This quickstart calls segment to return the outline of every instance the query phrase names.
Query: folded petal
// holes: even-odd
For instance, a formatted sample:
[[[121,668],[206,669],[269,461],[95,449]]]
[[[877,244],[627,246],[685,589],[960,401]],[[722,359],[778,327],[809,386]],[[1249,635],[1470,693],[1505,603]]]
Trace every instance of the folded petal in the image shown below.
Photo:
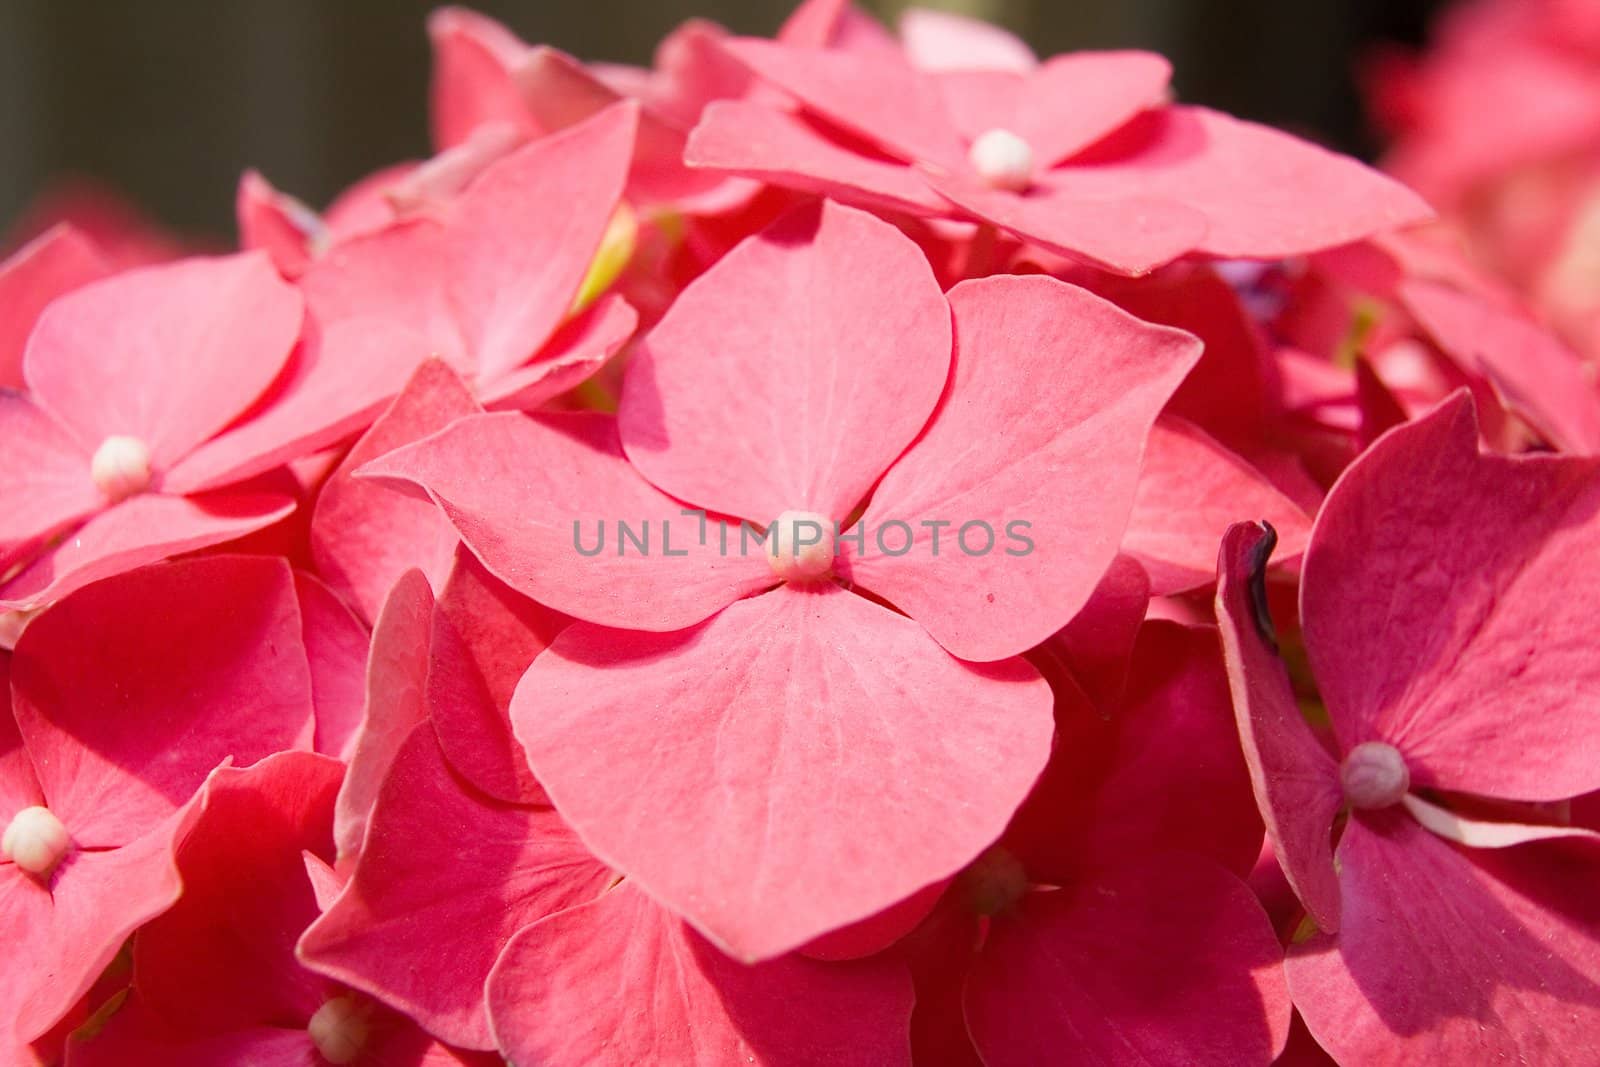
[[[1057,1062],[1064,1048],[1084,1063],[1270,1064],[1287,1041],[1291,1012],[1282,970],[1282,951],[1266,915],[1243,882],[1204,860],[1169,852],[1077,885],[1027,895],[1016,915],[997,918],[970,974],[963,999],[969,1032],[987,1067]]]
[[[418,367],[397,397],[352,448],[321,489],[311,521],[311,550],[320,575],[371,620],[400,576],[413,567],[420,568],[435,586],[441,587],[459,538],[436,507],[387,485],[354,477],[354,472],[369,461],[435,433],[457,419],[482,411],[458,376],[444,362],[431,358]]]
[[[952,655],[988,662],[1021,653],[1058,630],[1085,604],[1114,558],[1132,507],[1145,440],[1158,412],[1197,358],[1199,344],[1188,334],[1143,323],[1086,292],[1050,278],[1008,276],[963,283],[951,291],[957,350],[952,380],[928,429],[884,477],[861,521],[867,545],[850,558],[851,578],[917,619]],[[893,556],[882,546],[886,523],[908,523],[914,539],[906,552]]]
[[[914,623],[835,586],[786,587],[733,605],[694,630],[654,636],[575,623],[534,662],[513,697],[511,718],[537,778],[588,845],[735,957],[768,960],[839,927],[863,919],[959,869],[996,838],[1044,765],[1052,731],[1049,686],[1022,660],[974,667],[949,657]]]
[[[372,995],[408,1015],[439,1039],[470,1050],[493,1048],[484,1008],[484,982],[509,937],[531,922],[596,897],[614,876],[587,852],[552,809],[508,806],[487,800],[454,779],[426,723],[416,728],[398,753],[371,814],[371,831],[351,882],[329,910],[300,938],[299,953],[306,966]]]
[[[1379,739],[1397,747],[1408,762],[1412,784],[1509,799],[1556,801],[1600,788],[1600,706],[1586,695],[1600,685],[1600,661],[1593,655],[1589,599],[1600,594],[1600,459],[1544,455],[1513,457],[1479,453],[1472,401],[1461,391],[1423,418],[1388,433],[1345,473],[1321,510],[1303,568],[1302,614],[1308,654],[1335,731],[1344,747]]]
[[[11,669],[16,719],[49,808],[71,829],[75,847],[117,847],[148,833],[191,797],[212,769],[230,757],[241,765],[309,742],[312,725],[311,680],[301,636],[301,618],[291,572],[282,559],[216,556],[152,567],[91,586],[56,604],[31,622],[17,644]]]
[[[0,306],[6,310],[0,318],[0,388],[22,388],[25,344],[41,312],[55,298],[105,276],[110,270],[109,264],[87,237],[67,224],[61,224],[41,235],[0,263]]]
[[[908,1032],[913,990],[903,966],[887,959],[851,964],[828,964],[791,956],[751,967],[729,959],[626,880],[596,900],[542,920],[515,936],[490,977],[486,998],[499,1049],[514,1062],[614,1065],[669,1063],[693,1067],[713,1067],[732,1062],[756,1064],[821,1063],[867,1067],[910,1063]]]
[[[617,294],[607,294],[591,307],[565,323],[549,340],[534,362],[519,367],[494,380],[480,384],[478,395],[482,403],[497,410],[534,410],[588,380],[632,337],[638,324],[638,313]]]
[[[720,550],[704,519],[682,513],[689,505],[666,496],[647,483],[624,458],[613,419],[595,414],[528,416],[504,413],[463,418],[438,434],[367,464],[362,473],[424,488],[491,573],[515,589],[561,612],[603,624],[666,631],[696,623],[738,598],[774,584],[775,578],[761,551]],[[624,524],[634,540],[624,538]]]
[[[0,606],[29,609],[49,604],[90,583],[121,574],[170,557],[227,542],[272,525],[295,511],[294,499],[276,494],[219,492],[186,497],[149,494],[132,497],[94,517],[40,557],[0,589]]]
[[[1316,1040],[1340,1062],[1455,1063],[1583,1061],[1600,1027],[1600,917],[1592,887],[1600,869],[1600,851],[1590,842],[1545,842],[1496,852],[1464,851],[1431,834],[1398,809],[1360,813],[1349,824],[1338,846],[1345,911],[1338,935],[1318,935],[1291,948],[1286,970],[1295,1002]]]
[[[841,522],[857,507],[883,472],[921,430],[946,384],[951,344],[949,309],[922,252],[893,227],[857,210],[830,203],[792,214],[730,252],[684,292],[641,345],[627,373],[619,415],[619,429],[630,461],[660,489],[713,510],[765,525],[787,510],[814,512]]]
[[[1260,473],[1193,424],[1171,415],[1158,420],[1149,438],[1135,503],[1121,547],[1142,564],[1150,577],[1152,594],[1165,596],[1207,586],[1215,579],[1217,548],[1230,524],[1250,520],[1268,521],[1279,534],[1273,563],[1296,561],[1305,548],[1312,520]]]
[[[74,291],[49,305],[28,342],[24,373],[38,403],[58,417],[91,450],[113,435],[136,437],[150,449],[153,470],[164,471],[238,417],[266,391],[287,361],[301,330],[303,308],[300,293],[283,281],[264,252],[190,260],[129,271]]]
[[[1266,607],[1265,570],[1274,540],[1271,530],[1254,523],[1240,523],[1226,531],[1219,557],[1216,609],[1239,732],[1255,795],[1278,861],[1288,881],[1315,922],[1326,931],[1340,928],[1340,890],[1333,863],[1331,838],[1334,818],[1344,801],[1338,765],[1318,741],[1301,715],[1284,663],[1279,656]]]

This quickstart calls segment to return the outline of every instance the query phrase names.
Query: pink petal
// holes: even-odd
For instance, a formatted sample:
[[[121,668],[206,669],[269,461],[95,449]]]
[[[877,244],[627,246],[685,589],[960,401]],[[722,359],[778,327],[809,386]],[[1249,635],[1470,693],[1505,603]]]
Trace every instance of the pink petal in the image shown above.
[[[294,576],[302,620],[303,641],[309,665],[316,719],[315,750],[342,759],[348,756],[360,724],[364,699],[364,683],[370,636],[365,624],[319,579],[306,572],[296,571]]]
[[[490,572],[513,588],[558,611],[604,624],[667,631],[694,624],[740,597],[776,582],[762,552],[719,554],[716,534],[700,541],[701,523],[681,513],[686,506],[651,487],[624,459],[613,419],[595,414],[528,416],[506,413],[463,418],[432,437],[368,464],[361,473],[424,487]],[[622,521],[638,536],[649,522],[650,552],[635,551],[619,534]],[[530,504],[538,508],[538,521],[530,521]]]
[[[1431,209],[1413,192],[1357,162],[1278,131],[1199,107],[1166,107],[1129,126],[1112,141],[1051,171],[1047,181],[1059,194],[1076,199],[1145,198],[1179,203],[1201,213],[1209,224],[1196,250],[1223,257],[1278,258],[1329,248],[1432,217]]]
[[[793,214],[733,250],[686,290],[640,346],[626,376],[618,424],[629,459],[652,483],[682,500],[764,525],[793,508],[843,521],[927,422],[946,384],[951,350],[950,311],[922,252],[895,228],[857,210],[830,203]]]
[[[445,363],[432,358],[419,365],[399,395],[356,443],[320,491],[311,522],[311,548],[319,573],[369,619],[375,619],[381,604],[402,573],[419,566],[434,585],[442,584],[459,537],[432,503],[406,495],[389,486],[354,477],[352,473],[371,460],[435,433],[455,420],[481,411],[468,389]]]
[[[301,619],[291,573],[284,561],[260,557],[215,556],[152,567],[86,588],[56,604],[28,625],[15,650],[11,676],[16,718],[49,806],[68,827],[80,848],[115,847],[148,833],[191,797],[211,770],[230,756],[241,765],[309,741],[312,724],[311,681],[301,640]]]
[[[0,589],[0,607],[33,608],[58,600],[85,585],[187,552],[225,543],[277,523],[295,510],[293,499],[275,494],[219,493],[182,497],[149,494],[132,497],[95,516]]]
[[[61,224],[41,235],[0,263],[0,306],[6,310],[0,318],[0,388],[23,388],[23,358],[26,341],[43,309],[57,297],[106,276],[111,268],[88,238],[68,225]]]
[[[1150,600],[1150,582],[1141,565],[1130,557],[1118,554],[1082,610],[1057,633],[1040,645],[1037,652],[1043,663],[1057,665],[1069,675],[1098,706],[1109,711],[1120,703],[1128,679],[1129,661]]]
[[[276,754],[248,769],[218,767],[203,786],[192,823],[176,844],[176,858],[186,891],[177,905],[142,929],[134,947],[134,979],[141,1001],[173,1025],[202,1032],[241,1029],[257,1024],[309,1018],[321,1003],[325,982],[300,966],[294,955],[295,938],[319,914],[302,859],[302,849],[330,852],[333,802],[344,769],[336,760],[306,752]]]
[[[11,709],[10,656],[0,656],[0,818],[7,826],[19,809],[43,804],[43,797],[28,754],[24,747]]]
[[[434,602],[428,582],[419,570],[402,573],[376,616],[366,668],[365,698],[361,720],[348,761],[348,769],[335,806],[334,834],[341,871],[360,853],[372,807],[401,745],[427,717],[425,693],[433,626]]]
[[[804,117],[761,104],[739,101],[714,101],[706,107],[685,148],[686,164],[739,174],[789,188],[834,198],[883,211],[895,211],[918,215],[948,215],[948,207],[906,164],[872,153],[860,151],[823,132]]]
[[[638,324],[638,313],[617,294],[606,294],[592,307],[567,322],[549,340],[534,362],[509,372],[479,391],[483,403],[496,409],[532,410],[545,404],[589,379],[631,338]]]
[[[1339,845],[1345,913],[1338,936],[1320,935],[1291,949],[1287,969],[1294,1000],[1319,1043],[1341,1062],[1426,1063],[1559,1062],[1591,1047],[1600,1025],[1600,944],[1593,935],[1600,918],[1592,888],[1599,871],[1593,846],[1554,842],[1489,853],[1459,851],[1394,810],[1353,817]]]
[[[106,500],[90,476],[91,451],[24,395],[0,390],[0,438],[7,442],[0,452],[0,568],[9,562],[9,558],[105,506]]]
[[[514,1062],[604,1065],[663,1063],[709,1067],[730,1063],[761,1064],[820,1063],[866,1067],[910,1063],[908,1029],[913,990],[902,965],[886,959],[858,964],[825,964],[791,956],[752,967],[728,959],[627,881],[592,902],[543,919],[513,938],[490,978],[487,1000],[498,1047]]]
[[[1145,52],[1084,52],[1051,57],[1030,74],[1010,129],[1030,145],[1037,167],[1050,168],[1117,130],[1142,111],[1164,104],[1172,72],[1170,63],[1161,56]]]
[[[1316,923],[1326,931],[1340,928],[1340,890],[1333,864],[1331,837],[1334,818],[1344,801],[1337,764],[1316,739],[1299,711],[1284,662],[1279,658],[1266,607],[1265,570],[1274,541],[1273,534],[1256,523],[1241,523],[1227,530],[1219,557],[1216,608],[1240,735],[1257,802],[1284,875]]]
[[[980,20],[934,9],[912,7],[905,10],[899,19],[898,30],[907,58],[914,67],[928,72],[979,70],[1009,71],[1026,74],[1038,64],[1030,47],[1013,34]]]
[[[1280,564],[1298,559],[1309,537],[1312,520],[1260,473],[1191,423],[1168,415],[1157,421],[1148,442],[1133,512],[1123,539],[1123,549],[1141,562],[1150,576],[1152,594],[1164,596],[1208,586],[1214,579],[1217,547],[1229,525],[1246,520],[1269,521],[1279,535],[1274,562]]]
[[[863,531],[880,540],[887,522],[911,523],[915,540],[906,554],[890,556],[872,541],[850,560],[852,579],[909,613],[954,655],[987,662],[1020,653],[1054,633],[1086,603],[1114,557],[1133,504],[1141,453],[1154,417],[1197,358],[1199,345],[1190,335],[1142,323],[1086,292],[1049,278],[1009,276],[962,283],[949,293],[955,318],[957,355],[952,381],[928,429],[884,477],[862,519]],[[978,525],[958,542],[962,527],[986,522],[995,537],[987,554]],[[939,552],[933,548],[937,520],[949,521]]]
[[[888,54],[866,56],[839,50],[800,47],[752,38],[738,38],[723,42],[723,47],[763,79],[797,98],[808,109],[906,162],[924,161],[951,167],[965,158],[965,148],[942,104],[934,80]]]
[[[1431,803],[1408,793],[1399,802],[1424,827],[1441,838],[1475,848],[1505,848],[1532,842],[1566,838],[1585,839],[1593,843],[1600,843],[1600,833],[1580,827],[1538,825],[1471,818]]]
[[[435,1036],[465,1049],[493,1048],[483,1005],[483,984],[506,941],[528,923],[597,896],[614,876],[583,849],[553,809],[505,806],[480,797],[454,780],[426,724],[416,728],[398,753],[371,814],[371,831],[349,887],[300,940],[299,953],[306,966],[368,993],[408,1015]]]
[[[261,252],[226,257],[193,259],[130,271],[84,287],[57,300],[41,316],[27,347],[25,374],[38,402],[73,430],[82,445],[91,451],[110,435],[133,435],[149,447],[156,472],[164,471],[234,420],[265,392],[287,360],[301,329],[302,301]]]
[[[746,960],[769,959],[865,917],[956,871],[995,838],[1036,777],[1049,751],[1050,690],[1021,660],[977,667],[950,658],[910,621],[831,585],[785,588],[731,606],[698,628],[664,636],[614,631],[580,623],[568,628],[530,667],[512,701],[511,720],[538,779],[587,844],[732,954]]]
[[[426,23],[433,53],[433,73],[429,98],[434,145],[441,150],[465,141],[477,128],[490,123],[512,123],[531,137],[540,132],[529,113],[523,87],[518,83],[514,70],[529,49],[508,30],[490,18],[464,8],[448,7],[435,11]]]
[[[1322,508],[1303,567],[1302,614],[1308,654],[1336,735],[1345,749],[1368,740],[1385,740],[1405,754],[1413,784],[1517,800],[1557,800],[1600,788],[1600,762],[1595,745],[1600,707],[1584,695],[1600,684],[1600,665],[1586,636],[1591,631],[1590,592],[1600,595],[1600,460],[1547,455],[1511,457],[1479,453],[1472,401],[1460,391],[1424,418],[1388,433],[1345,473]]]
[[[264,250],[284,276],[292,278],[304,273],[313,258],[311,245],[325,234],[322,220],[307,206],[277,190],[258,172],[250,169],[241,178],[235,200],[235,211],[241,247],[248,250]]]
[[[1269,1064],[1287,1041],[1291,1010],[1281,968],[1282,952],[1265,913],[1242,881],[1203,860],[1169,853],[1081,884],[1028,895],[1016,916],[997,919],[967,981],[964,1002],[968,1029],[987,1067],[1057,1062],[1063,1048],[1085,1063]]]

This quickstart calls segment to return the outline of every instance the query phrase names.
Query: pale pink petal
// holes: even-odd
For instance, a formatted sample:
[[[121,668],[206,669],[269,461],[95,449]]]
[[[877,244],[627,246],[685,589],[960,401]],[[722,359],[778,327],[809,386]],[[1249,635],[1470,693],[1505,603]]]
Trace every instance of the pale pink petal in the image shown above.
[[[1270,1063],[1287,1042],[1291,1011],[1282,968],[1282,951],[1266,915],[1243,882],[1205,860],[1169,853],[1058,890],[1029,893],[1015,916],[997,918],[969,976],[963,999],[968,1029],[987,1067],[1055,1063],[1065,1048],[1084,1063],[1175,1063],[1224,1066]]]
[[[1444,839],[1474,848],[1504,848],[1536,841],[1559,839],[1583,839],[1600,844],[1600,833],[1580,827],[1538,825],[1471,818],[1431,803],[1408,793],[1400,801],[1411,815],[1426,829]]]
[[[899,35],[910,64],[923,71],[1006,71],[1026,74],[1038,64],[1033,52],[1022,40],[1007,31],[980,20],[936,9],[909,7],[902,13],[898,23]]]
[[[226,257],[193,259],[130,271],[76,290],[47,307],[28,343],[24,373],[38,403],[72,429],[82,445],[91,450],[113,434],[136,437],[149,448],[154,470],[165,471],[244,412],[267,390],[289,357],[301,330],[303,309],[300,295],[282,280],[263,252]]]
[[[110,266],[88,238],[67,224],[61,224],[41,235],[0,263],[0,308],[6,309],[0,317],[0,388],[23,388],[23,360],[26,341],[43,309],[57,297],[103,277],[110,272]]]
[[[1257,802],[1285,876],[1315,922],[1326,931],[1340,928],[1340,890],[1333,864],[1331,836],[1334,818],[1344,801],[1337,763],[1315,738],[1300,712],[1284,663],[1279,656],[1266,607],[1265,572],[1275,537],[1256,523],[1242,523],[1227,530],[1219,556],[1216,607],[1238,726]]]
[[[733,250],[686,290],[640,346],[626,374],[618,424],[629,460],[658,487],[683,500],[764,526],[787,510],[805,510],[841,522],[861,503],[883,472],[922,429],[944,389],[951,358],[950,311],[926,260],[916,245],[891,226],[857,210],[830,203],[793,214]]]
[[[314,750],[342,759],[347,758],[361,721],[364,698],[364,682],[370,637],[366,624],[318,578],[307,572],[295,571],[295,584],[301,612],[304,645],[309,665],[316,719]]]
[[[91,478],[91,451],[24,395],[0,389],[0,439],[6,442],[0,453],[0,567],[11,556],[105,506],[107,501]]]
[[[1581,1063],[1600,1028],[1600,942],[1593,933],[1600,922],[1593,886],[1600,869],[1592,843],[1550,842],[1491,852],[1464,852],[1426,831],[1403,813],[1392,810],[1354,816],[1339,844],[1345,914],[1338,935],[1318,935],[1292,948],[1286,968],[1295,1002],[1316,1040],[1342,1063]]]
[[[742,101],[715,101],[706,107],[685,148],[685,161],[691,166],[731,172],[797,190],[835,198],[879,210],[905,212],[914,215],[947,215],[950,208],[906,164],[872,153],[861,152],[824,133],[804,117],[761,104]]]
[[[1312,520],[1255,469],[1190,422],[1167,415],[1157,422],[1148,441],[1135,504],[1122,545],[1150,574],[1152,595],[1170,595],[1207,586],[1216,578],[1217,549],[1226,530],[1234,523],[1251,520],[1268,521],[1279,534],[1273,563],[1281,564],[1298,559],[1308,540]]]
[[[607,625],[666,631],[696,623],[738,598],[776,583],[762,549],[739,552],[740,529],[728,529],[729,548],[721,553],[717,526],[682,511],[690,506],[655,490],[627,463],[617,439],[615,420],[595,414],[529,416],[504,413],[465,418],[430,438],[368,464],[361,473],[425,488],[490,572],[515,589],[561,612]],[[623,536],[625,523],[633,541]]]
[[[1463,390],[1423,418],[1384,435],[1337,483],[1318,518],[1303,568],[1302,617],[1310,662],[1342,747],[1379,739],[1397,747],[1406,758],[1413,784],[1517,800],[1558,800],[1600,788],[1596,742],[1600,706],[1586,695],[1600,685],[1600,660],[1593,655],[1591,602],[1600,591],[1600,459],[1544,455],[1509,457],[1480,453],[1472,402]]]
[[[29,609],[53,602],[90,583],[184,553],[228,542],[278,522],[295,511],[293,498],[272,494],[222,492],[186,497],[149,494],[132,497],[92,518],[0,588],[0,606]]]
[[[311,679],[301,639],[301,619],[290,569],[281,559],[216,556],[152,567],[89,587],[51,607],[28,625],[15,651],[11,669],[15,716],[48,805],[69,828],[77,847],[117,847],[149,832],[189,799],[212,769],[229,757],[242,764],[309,742],[312,726]]]
[[[493,1048],[484,1008],[483,983],[510,936],[533,921],[596,897],[614,876],[586,852],[552,809],[505,806],[481,798],[453,778],[426,723],[416,728],[396,757],[371,814],[371,830],[351,882],[332,907],[303,934],[298,953],[306,966],[368,993],[408,1015],[436,1037],[467,1049]]]
[[[1020,659],[978,667],[950,658],[916,624],[835,586],[790,587],[735,604],[696,629],[660,636],[578,624],[570,627],[533,663],[512,700],[511,719],[540,783],[590,847],[736,957],[753,961],[771,958],[877,912],[959,869],[998,835],[1044,765],[1052,730],[1049,688]]]
[[[1086,292],[1050,278],[1009,276],[962,283],[951,291],[957,353],[952,381],[928,429],[881,481],[861,521],[867,544],[863,553],[849,542],[851,578],[908,613],[954,654],[972,660],[995,660],[1018,654],[1056,632],[1086,603],[1116,554],[1134,499],[1143,444],[1157,413],[1198,357],[1199,343],[1188,334],[1143,323]],[[901,538],[885,524],[908,523],[915,538],[906,554],[890,555]]]
[[[514,1062],[626,1067],[646,1063],[715,1067],[730,1063],[767,1065],[801,1063],[870,1067],[910,1064],[908,1029],[913,990],[903,965],[887,959],[851,964],[826,964],[792,956],[750,967],[729,959],[627,881],[593,901],[542,920],[514,937],[490,977],[486,996],[498,1047]]]
[[[1172,72],[1170,63],[1161,56],[1146,52],[1084,52],[1052,57],[1031,73],[1009,129],[1029,144],[1037,167],[1050,168],[1119,129],[1141,111],[1163,104]]]
[[[352,476],[364,463],[435,433],[459,418],[481,411],[468,389],[447,365],[433,358],[420,364],[398,396],[357,442],[320,490],[311,521],[311,550],[319,573],[369,619],[375,619],[379,608],[401,574],[416,566],[435,584],[442,584],[459,537],[431,502],[420,500],[387,486]]]

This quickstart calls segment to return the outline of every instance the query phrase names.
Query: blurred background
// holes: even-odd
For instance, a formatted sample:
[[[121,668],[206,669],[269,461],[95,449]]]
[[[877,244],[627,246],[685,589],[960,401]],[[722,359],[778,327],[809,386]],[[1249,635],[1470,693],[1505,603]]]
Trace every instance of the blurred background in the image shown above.
[[[427,154],[426,98],[429,57],[423,19],[436,4],[421,0],[148,0],[111,4],[74,0],[0,0],[0,227],[7,226],[55,178],[94,179],[120,191],[155,218],[190,233],[229,239],[236,178],[247,167],[259,168],[277,187],[320,205],[347,183],[383,164]],[[974,0],[924,3],[979,15],[1018,31],[1043,55],[1082,48],[1139,47],[1164,52],[1176,63],[1179,96],[1289,128],[1347,151],[1371,155],[1355,82],[1356,66],[1381,46],[1417,44],[1440,0]],[[791,0],[593,0],[557,4],[535,0],[480,0],[470,6],[498,18],[530,42],[551,43],[582,58],[648,63],[653,46],[673,25],[690,16],[708,17],[738,32],[770,34],[792,7]],[[903,5],[894,0],[869,0],[862,5],[890,21]]]

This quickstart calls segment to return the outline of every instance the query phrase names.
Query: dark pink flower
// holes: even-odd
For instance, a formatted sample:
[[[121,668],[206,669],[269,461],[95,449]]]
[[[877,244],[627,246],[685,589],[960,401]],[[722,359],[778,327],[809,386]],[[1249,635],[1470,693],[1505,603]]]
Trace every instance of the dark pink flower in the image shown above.
[[[1480,454],[1471,400],[1458,393],[1425,418],[1384,435],[1340,480],[1319,516],[1305,559],[1300,614],[1307,654],[1332,728],[1332,755],[1303,721],[1267,622],[1258,574],[1272,541],[1264,527],[1234,526],[1223,543],[1218,601],[1238,721],[1277,859],[1320,932],[1293,946],[1288,966],[1294,1000],[1316,1038],[1341,1061],[1466,1062],[1491,1057],[1553,1058],[1586,1044],[1600,1021],[1600,919],[1587,888],[1598,860],[1592,833],[1554,823],[1527,805],[1589,793],[1600,785],[1592,689],[1598,667],[1584,635],[1591,629],[1585,590],[1600,563],[1600,464],[1588,458]],[[1329,845],[1337,814],[1349,812],[1335,854]]]

